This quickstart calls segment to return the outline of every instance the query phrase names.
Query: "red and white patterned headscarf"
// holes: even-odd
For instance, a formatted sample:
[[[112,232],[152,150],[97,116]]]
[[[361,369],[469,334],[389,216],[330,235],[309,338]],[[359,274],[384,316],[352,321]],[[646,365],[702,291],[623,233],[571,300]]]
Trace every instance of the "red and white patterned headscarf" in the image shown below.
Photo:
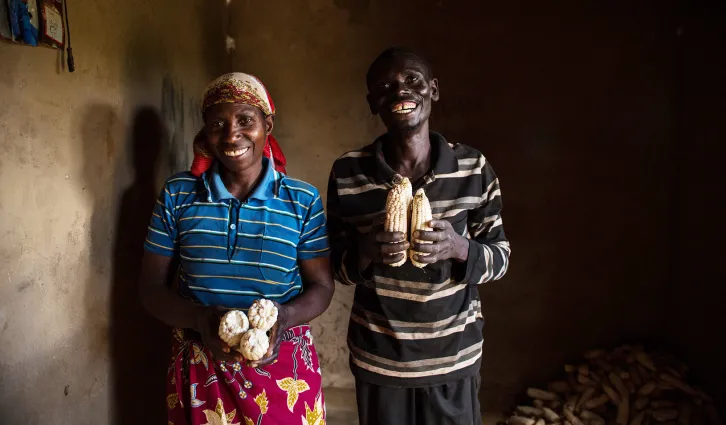
[[[216,104],[227,103],[247,104],[259,108],[266,117],[275,114],[275,105],[267,90],[260,80],[251,75],[242,73],[230,73],[222,76],[213,81],[205,90],[202,102],[202,113],[206,112],[208,108]],[[194,158],[191,169],[192,174],[199,176],[211,166],[214,158],[205,148],[204,129],[196,135],[194,142]],[[270,134],[267,138],[263,154],[270,159],[278,172],[286,173],[286,159],[276,139]]]

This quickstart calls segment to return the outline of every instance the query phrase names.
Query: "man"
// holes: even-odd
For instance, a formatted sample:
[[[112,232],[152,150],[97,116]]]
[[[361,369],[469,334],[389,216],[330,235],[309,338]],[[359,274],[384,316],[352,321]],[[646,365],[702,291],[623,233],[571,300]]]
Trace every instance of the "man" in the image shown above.
[[[388,131],[370,145],[343,155],[334,163],[328,186],[329,229],[333,263],[337,281],[357,287],[348,332],[351,366],[355,379],[361,425],[481,424],[478,397],[483,322],[477,284],[500,279],[508,268],[510,248],[505,236],[500,215],[502,205],[498,180],[492,168],[481,153],[465,145],[448,143],[441,135],[428,131],[432,103],[439,100],[439,87],[428,63],[418,55],[405,49],[393,48],[385,51],[370,66],[367,76],[368,100],[372,114],[380,116]],[[387,194],[398,175],[409,178],[415,191],[422,187],[431,203],[434,219],[430,224],[434,231],[421,231],[415,238],[432,243],[418,244],[399,232],[384,232],[382,225]],[[420,270],[408,260],[401,268],[389,266],[405,257],[409,248],[422,254],[413,258],[428,265]]]

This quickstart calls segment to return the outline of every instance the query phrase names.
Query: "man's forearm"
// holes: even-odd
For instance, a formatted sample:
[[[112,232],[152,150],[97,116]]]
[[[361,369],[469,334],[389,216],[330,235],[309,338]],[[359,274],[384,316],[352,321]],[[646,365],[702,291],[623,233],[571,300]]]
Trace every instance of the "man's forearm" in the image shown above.
[[[453,264],[452,271],[456,280],[462,283],[471,284],[479,284],[500,279],[507,271],[509,260],[509,251],[508,242],[502,241],[491,243],[484,243],[473,240],[467,240],[468,255],[466,261],[460,262],[456,260]]]

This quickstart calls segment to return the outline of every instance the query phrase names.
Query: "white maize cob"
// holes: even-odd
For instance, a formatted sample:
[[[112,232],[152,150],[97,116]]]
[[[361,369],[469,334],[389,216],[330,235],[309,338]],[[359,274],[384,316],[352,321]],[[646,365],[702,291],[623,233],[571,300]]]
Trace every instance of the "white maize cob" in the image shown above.
[[[239,345],[243,334],[249,329],[249,322],[247,317],[244,312],[237,310],[230,310],[221,318],[218,333],[222,340],[231,347],[235,347]]]
[[[422,188],[418,189],[411,203],[411,230],[410,239],[411,243],[416,242],[424,244],[432,243],[430,241],[414,240],[414,233],[419,230],[429,231],[434,230],[427,223],[432,220],[432,213],[430,204]],[[425,267],[428,264],[415,261],[412,255],[417,254],[422,256],[429,255],[428,253],[421,253],[415,252],[412,247],[409,251],[409,255],[414,266],[421,268]]]
[[[265,331],[270,330],[276,322],[278,317],[278,310],[272,301],[264,299],[259,299],[254,301],[248,312],[249,316],[249,322],[251,327]]]
[[[412,199],[412,187],[408,178],[402,177],[394,183],[393,188],[389,191],[386,204],[386,214],[384,226],[384,230],[388,232],[402,232],[405,236],[408,231],[408,218],[410,206]],[[393,267],[398,267],[404,264],[406,260],[406,254],[401,261],[390,265]]]
[[[269,339],[265,331],[253,328],[243,334],[240,344],[239,350],[246,359],[250,361],[256,361],[262,359],[268,350],[269,348]]]

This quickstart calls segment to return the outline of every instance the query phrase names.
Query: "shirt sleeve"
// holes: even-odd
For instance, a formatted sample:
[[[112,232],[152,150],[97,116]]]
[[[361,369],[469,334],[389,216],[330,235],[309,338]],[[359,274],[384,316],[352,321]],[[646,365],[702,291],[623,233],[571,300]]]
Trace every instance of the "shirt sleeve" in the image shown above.
[[[162,190],[160,195],[153,210],[144,246],[146,251],[165,256],[174,256],[178,250],[176,220],[173,213],[174,209],[173,200],[167,183]]]
[[[329,246],[326,220],[323,205],[320,195],[316,191],[313,201],[309,207],[307,213],[303,226],[301,236],[298,245],[298,260],[306,260],[329,255]]]
[[[349,285],[364,284],[370,281],[370,277],[366,276],[364,271],[359,270],[359,257],[357,247],[357,242],[360,235],[354,227],[344,222],[341,217],[339,199],[335,174],[331,171],[328,184],[327,195],[327,203],[329,223],[331,249],[332,253],[331,256],[335,279],[342,284]]]
[[[479,206],[469,212],[468,219],[469,247],[467,263],[461,265],[455,269],[455,278],[463,283],[472,284],[479,284],[500,279],[505,275],[509,265],[510,245],[505,236],[501,214],[502,206],[501,191],[498,179],[492,167],[482,155],[481,159],[482,191],[481,200]]]

